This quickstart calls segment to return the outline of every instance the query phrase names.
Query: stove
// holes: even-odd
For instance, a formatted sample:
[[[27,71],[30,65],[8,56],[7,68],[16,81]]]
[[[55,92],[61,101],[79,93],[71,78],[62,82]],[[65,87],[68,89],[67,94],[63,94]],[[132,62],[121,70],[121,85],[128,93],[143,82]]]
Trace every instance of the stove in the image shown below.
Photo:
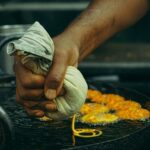
[[[148,141],[150,136],[150,130],[142,131],[146,133],[140,136],[137,134],[131,136],[129,141],[122,140],[122,144],[115,146],[113,146],[117,144],[106,144],[105,142],[107,139],[112,140],[115,138],[119,138],[122,134],[130,133],[132,131],[138,131],[142,127],[149,125],[149,121],[147,124],[140,122],[133,123],[129,121],[125,123],[123,122],[117,123],[117,125],[112,125],[104,127],[101,127],[105,134],[102,138],[84,139],[75,138],[72,136],[71,125],[71,120],[62,121],[54,122],[42,122],[34,118],[29,117],[21,106],[15,102],[15,77],[7,75],[1,75],[0,82],[0,104],[3,108],[9,117],[11,121],[11,125],[13,129],[13,138],[11,138],[11,143],[8,144],[6,149],[23,150],[28,150],[33,149],[31,150],[43,149],[41,150],[54,149],[58,150],[62,149],[66,150],[71,149],[99,149],[103,148],[103,150],[109,150],[111,147],[111,150],[126,150],[124,149],[133,150],[139,150],[141,149],[146,150],[148,145],[150,146]],[[121,83],[109,82],[106,83],[112,87],[116,87],[116,85],[121,85]],[[89,79],[96,83],[100,82],[99,78],[95,79]],[[135,144],[137,139],[142,141],[142,145]],[[122,126],[120,130],[117,130],[118,126]],[[126,84],[126,88],[131,85]],[[118,133],[116,134],[113,133],[113,130]],[[5,132],[6,136],[9,133]],[[101,79],[105,79],[102,76]],[[142,101],[142,98],[139,100]],[[108,78],[104,77],[108,80]],[[76,142],[75,144],[74,146],[74,142]]]
[[[100,149],[99,144],[95,145],[94,144],[107,139],[108,137],[104,138],[87,140],[76,139],[76,146],[74,146],[74,138],[72,137],[71,124],[71,120],[56,122],[41,122],[37,119],[31,118],[27,115],[23,108],[15,102],[15,90],[16,86],[15,81],[15,76],[4,73],[1,69],[0,76],[0,107],[1,105],[11,121],[11,125],[13,126],[13,130],[14,134],[10,136],[12,142],[8,144],[7,143],[8,149],[12,148],[16,150],[34,150],[41,149],[45,150],[50,149],[90,149],[88,148],[96,149]],[[84,75],[87,80],[91,80],[97,83],[106,83],[115,86],[126,88],[133,89],[142,93],[150,97],[150,67],[149,58],[150,54],[149,50],[150,46],[149,44],[128,44],[130,43],[123,44],[117,43],[119,44],[107,44],[101,48],[105,51],[98,50],[84,61],[80,64],[79,68]],[[137,139],[133,136],[130,143],[124,140],[125,146],[124,144],[125,148],[135,150],[140,150],[141,148],[146,150],[149,145],[150,135],[149,133],[146,133],[147,137],[145,136],[138,137]],[[121,147],[114,147],[110,144],[107,148],[104,143],[103,147],[103,150],[115,149],[123,149],[121,144]],[[122,124],[122,130],[120,131],[125,131],[126,127],[131,124],[130,122],[126,124]],[[134,147],[135,140],[140,140],[144,142],[139,146],[137,143]],[[116,126],[109,126],[106,131],[110,131]],[[142,126],[139,123],[137,127]],[[126,145],[131,145],[130,147],[126,147]],[[111,135],[112,134],[108,134],[110,139]],[[135,124],[131,128],[135,128]],[[116,52],[112,55],[113,51]],[[6,135],[9,134],[5,132]],[[7,131],[10,132],[10,130]]]

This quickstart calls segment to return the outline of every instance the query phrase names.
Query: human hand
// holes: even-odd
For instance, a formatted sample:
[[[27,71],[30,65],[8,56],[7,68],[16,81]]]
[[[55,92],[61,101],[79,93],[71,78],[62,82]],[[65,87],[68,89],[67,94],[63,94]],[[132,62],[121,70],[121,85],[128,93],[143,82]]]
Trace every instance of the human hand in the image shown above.
[[[63,82],[67,67],[69,66],[73,66],[77,67],[78,63],[79,53],[79,51],[77,47],[73,41],[68,36],[63,33],[63,34],[60,35],[54,38],[53,39],[54,44],[55,48],[55,51],[53,60],[52,65],[46,77],[44,88],[45,95],[47,99],[51,99],[51,100],[57,97],[62,89]]]
[[[16,76],[16,99],[18,103],[22,105],[30,116],[32,116],[41,117],[45,115],[45,106],[51,109],[51,111],[57,110],[55,104],[51,101],[47,101],[44,95],[44,86],[45,78],[42,76],[34,74],[28,69],[23,66],[20,60],[20,58],[19,56],[15,56],[15,60],[14,69]]]
[[[53,62],[50,70],[47,76],[46,77],[38,75],[33,74],[33,73],[22,65],[19,56],[15,56],[15,62],[14,69],[16,76],[16,86],[17,84],[16,93],[16,98],[18,103],[22,104],[29,115],[34,116],[41,117],[45,115],[45,111],[56,111],[56,106],[52,100],[57,96],[62,94],[65,92],[62,90],[62,86],[64,77],[67,67],[67,66],[71,65],[73,66],[77,66],[78,56],[78,52],[74,45],[73,46],[73,42],[67,42],[70,40],[68,40],[62,36],[58,36],[53,39],[55,47],[55,52]]]

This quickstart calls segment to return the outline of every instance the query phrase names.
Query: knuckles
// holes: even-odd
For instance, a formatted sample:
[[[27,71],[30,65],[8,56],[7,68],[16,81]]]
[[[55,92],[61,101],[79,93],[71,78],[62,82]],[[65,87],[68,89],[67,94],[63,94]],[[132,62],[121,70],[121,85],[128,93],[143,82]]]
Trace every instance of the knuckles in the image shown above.
[[[33,81],[29,79],[31,78],[30,77],[26,77],[22,78],[21,76],[20,81],[23,87],[28,88],[31,84],[32,86]]]
[[[44,97],[44,90],[36,90],[38,91],[34,90],[29,90],[31,91],[24,89],[22,89],[19,94],[20,98],[24,100],[38,100],[43,97]]]
[[[40,77],[31,76],[27,76],[25,77],[21,77],[20,80],[21,83],[24,88],[31,88],[36,86],[34,85],[40,85],[40,86],[44,85],[44,80]]]

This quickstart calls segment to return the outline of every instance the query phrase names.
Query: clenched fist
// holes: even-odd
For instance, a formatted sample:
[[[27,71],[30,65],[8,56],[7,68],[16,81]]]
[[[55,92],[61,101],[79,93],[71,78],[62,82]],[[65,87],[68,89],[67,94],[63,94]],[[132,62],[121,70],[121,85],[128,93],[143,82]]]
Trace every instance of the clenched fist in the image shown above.
[[[53,39],[55,47],[54,57],[53,60],[52,65],[47,75],[48,76],[43,76],[35,74],[27,68],[21,63],[21,59],[20,56],[15,56],[14,71],[16,75],[16,96],[17,102],[21,104],[25,109],[29,115],[39,117],[41,117],[45,115],[45,111],[57,111],[56,105],[53,101],[53,99],[60,95],[63,95],[65,92],[62,87],[63,83],[63,80],[68,66],[77,66],[79,53],[77,46],[75,45],[71,39],[65,38],[68,37],[62,34]]]

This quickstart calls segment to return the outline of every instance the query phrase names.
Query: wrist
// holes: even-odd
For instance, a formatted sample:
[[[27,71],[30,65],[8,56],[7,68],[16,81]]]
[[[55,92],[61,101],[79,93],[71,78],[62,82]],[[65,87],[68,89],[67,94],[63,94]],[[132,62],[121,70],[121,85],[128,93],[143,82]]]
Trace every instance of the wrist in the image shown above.
[[[57,53],[58,52],[61,58],[62,56],[63,58],[68,60],[67,63],[67,65],[77,66],[75,65],[78,64],[79,56],[79,47],[77,43],[75,41],[71,35],[65,32],[62,33],[57,36],[53,38],[53,40],[55,47],[55,53]]]
[[[68,29],[70,30],[66,29],[65,31],[60,34],[60,35],[64,40],[65,38],[67,42],[68,41],[69,44],[73,50],[78,51],[79,54],[81,46],[80,36],[79,35],[77,36],[74,30],[73,32],[72,29]]]

